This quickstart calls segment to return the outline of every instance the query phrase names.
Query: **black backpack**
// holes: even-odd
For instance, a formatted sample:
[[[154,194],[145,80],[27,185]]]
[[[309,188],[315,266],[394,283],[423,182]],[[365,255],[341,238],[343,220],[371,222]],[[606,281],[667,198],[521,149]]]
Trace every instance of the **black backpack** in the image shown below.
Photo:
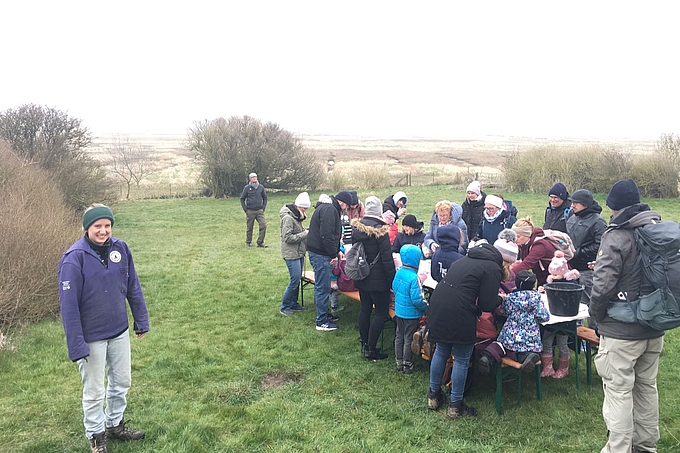
[[[365,252],[363,242],[359,242],[352,245],[352,246],[345,256],[346,259],[345,270],[347,277],[354,281],[358,281],[367,278],[374,264],[378,261],[380,254],[376,255],[375,259],[369,265]]]
[[[680,309],[678,303],[680,299],[680,223],[668,221],[648,224],[635,229],[635,236],[640,255],[636,265],[641,267],[641,276],[640,295],[638,300],[630,301],[626,294],[626,302],[613,303],[608,309],[609,317],[624,322],[636,322],[657,330],[664,331],[680,326]]]

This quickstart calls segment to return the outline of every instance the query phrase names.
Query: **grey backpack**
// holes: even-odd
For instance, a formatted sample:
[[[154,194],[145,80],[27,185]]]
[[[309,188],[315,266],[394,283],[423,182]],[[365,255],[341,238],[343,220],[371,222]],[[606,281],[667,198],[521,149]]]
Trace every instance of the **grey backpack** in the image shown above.
[[[367,278],[374,264],[378,261],[380,254],[376,255],[375,259],[370,263],[368,263],[364,248],[363,242],[358,242],[353,245],[346,255],[345,274],[346,272],[347,277],[354,281],[358,281]]]

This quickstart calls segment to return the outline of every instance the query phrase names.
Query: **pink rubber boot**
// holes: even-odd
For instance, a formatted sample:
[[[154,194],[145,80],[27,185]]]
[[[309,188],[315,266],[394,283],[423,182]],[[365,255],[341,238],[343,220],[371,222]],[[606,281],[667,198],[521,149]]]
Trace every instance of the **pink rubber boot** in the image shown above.
[[[541,360],[543,369],[541,373],[541,377],[550,377],[554,375],[555,371],[553,368],[553,354],[541,353]]]
[[[568,375],[569,369],[569,357],[564,357],[564,359],[561,355],[559,359],[559,364],[558,368],[555,372],[552,377],[558,379],[563,378]]]

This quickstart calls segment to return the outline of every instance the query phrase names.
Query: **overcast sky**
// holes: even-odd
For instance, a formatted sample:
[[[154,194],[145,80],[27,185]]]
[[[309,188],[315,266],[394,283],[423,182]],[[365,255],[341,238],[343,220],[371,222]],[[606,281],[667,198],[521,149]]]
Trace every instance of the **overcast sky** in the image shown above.
[[[486,135],[545,137],[657,138],[663,133],[680,133],[679,32],[680,2],[571,1],[567,2],[341,1],[102,1],[4,1],[0,7],[1,68],[0,73],[0,111],[30,102],[54,107],[80,119],[94,134],[183,133],[197,121],[246,114],[301,134],[361,135],[380,137],[458,137]]]

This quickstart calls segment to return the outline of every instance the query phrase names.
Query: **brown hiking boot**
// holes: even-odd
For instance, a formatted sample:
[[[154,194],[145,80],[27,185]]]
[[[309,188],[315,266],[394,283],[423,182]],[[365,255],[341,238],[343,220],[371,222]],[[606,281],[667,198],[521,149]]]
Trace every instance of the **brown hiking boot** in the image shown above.
[[[459,418],[468,417],[473,417],[477,416],[477,410],[473,407],[467,406],[462,400],[454,403],[450,403],[446,413],[447,418],[454,420]]]
[[[137,440],[145,438],[145,432],[140,430],[133,430],[125,426],[126,420],[122,419],[118,426],[106,428],[106,437],[109,439],[113,439],[125,441],[132,440]]]
[[[89,438],[90,443],[91,453],[108,453],[106,439],[106,435],[105,431],[100,433],[96,434],[90,439]]]
[[[437,391],[439,392],[434,393],[431,391],[428,392],[428,409],[435,411],[439,409],[445,398],[445,396],[441,390]]]

